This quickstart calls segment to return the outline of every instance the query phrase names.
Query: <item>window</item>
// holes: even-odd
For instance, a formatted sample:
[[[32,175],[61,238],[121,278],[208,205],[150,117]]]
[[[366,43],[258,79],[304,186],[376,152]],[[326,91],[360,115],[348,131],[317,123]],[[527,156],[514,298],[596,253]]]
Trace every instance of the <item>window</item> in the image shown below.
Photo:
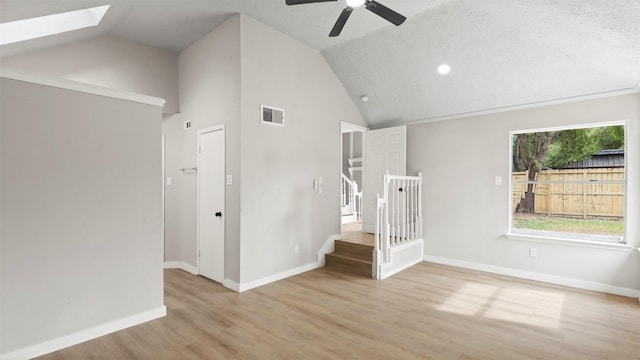
[[[0,24],[0,45],[9,44],[38,38],[99,25],[102,19],[111,5],[102,6],[32,18],[8,22]]]
[[[511,133],[512,146],[511,169],[511,202],[510,235],[520,235],[559,240],[619,244],[624,244],[626,183],[625,158],[625,122],[618,122],[585,127],[542,129]]]

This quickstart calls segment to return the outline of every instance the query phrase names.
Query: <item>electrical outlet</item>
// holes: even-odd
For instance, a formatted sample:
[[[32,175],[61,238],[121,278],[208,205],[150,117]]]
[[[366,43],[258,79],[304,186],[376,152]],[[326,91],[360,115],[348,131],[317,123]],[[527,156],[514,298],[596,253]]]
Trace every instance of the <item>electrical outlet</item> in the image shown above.
[[[299,253],[299,245],[295,245],[294,248],[294,253],[297,254]]]
[[[535,257],[533,258],[537,257],[537,248],[530,248],[529,255],[531,257]]]

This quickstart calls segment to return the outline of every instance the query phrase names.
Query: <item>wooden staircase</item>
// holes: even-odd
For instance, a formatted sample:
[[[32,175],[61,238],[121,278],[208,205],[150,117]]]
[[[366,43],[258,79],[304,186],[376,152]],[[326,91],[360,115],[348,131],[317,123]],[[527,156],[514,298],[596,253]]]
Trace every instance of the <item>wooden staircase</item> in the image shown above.
[[[341,240],[335,240],[335,252],[331,253],[325,255],[326,264],[325,265],[339,271],[364,276],[372,279],[372,263],[374,246],[370,245],[358,243],[354,243]]]

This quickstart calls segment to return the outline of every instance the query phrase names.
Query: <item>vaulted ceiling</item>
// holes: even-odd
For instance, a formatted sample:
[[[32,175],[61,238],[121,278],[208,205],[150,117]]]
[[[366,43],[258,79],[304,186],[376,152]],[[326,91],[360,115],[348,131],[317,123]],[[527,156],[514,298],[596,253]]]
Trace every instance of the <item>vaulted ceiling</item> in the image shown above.
[[[183,50],[236,13],[244,13],[321,51],[372,128],[389,125],[586,95],[638,88],[640,81],[640,0],[378,0],[383,4],[407,16],[408,20],[399,28],[360,7],[355,10],[339,38],[331,38],[327,35],[345,5],[344,0],[286,7],[285,0],[102,0],[0,0],[0,22],[4,22],[108,4],[113,5],[100,25],[96,27],[14,44],[0,46],[0,58],[106,34],[112,34],[138,42],[176,52]],[[452,69],[448,75],[440,75],[436,69],[446,62]],[[361,95],[368,95],[369,102],[361,101]]]

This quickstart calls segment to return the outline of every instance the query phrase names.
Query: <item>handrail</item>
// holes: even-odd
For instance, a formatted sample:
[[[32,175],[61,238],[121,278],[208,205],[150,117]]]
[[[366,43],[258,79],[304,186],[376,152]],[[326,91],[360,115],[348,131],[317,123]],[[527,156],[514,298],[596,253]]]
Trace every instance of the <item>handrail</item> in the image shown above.
[[[357,222],[360,218],[360,213],[362,193],[358,191],[358,184],[343,174],[341,174],[341,205],[347,207],[349,214],[354,215]]]
[[[383,198],[378,193],[377,200],[376,233],[374,239],[376,263],[381,264],[390,262],[390,248],[413,240],[422,239],[422,203],[421,199],[422,177],[421,173],[416,176],[405,176],[391,175],[387,172],[384,176],[383,189]]]

